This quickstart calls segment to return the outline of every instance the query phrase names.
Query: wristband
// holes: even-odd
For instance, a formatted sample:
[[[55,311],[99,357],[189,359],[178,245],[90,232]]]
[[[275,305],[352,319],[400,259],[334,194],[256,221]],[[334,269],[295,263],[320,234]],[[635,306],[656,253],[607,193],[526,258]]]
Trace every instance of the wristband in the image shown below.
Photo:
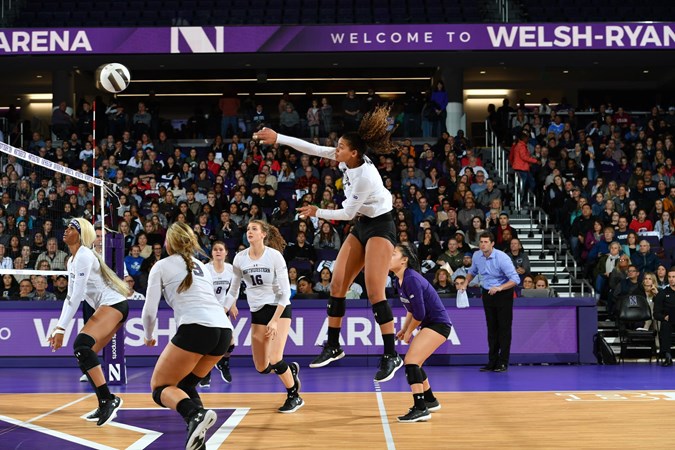
[[[53,338],[58,334],[64,335],[65,334],[65,330],[59,328],[55,328],[57,329],[54,329],[51,335],[52,339]]]

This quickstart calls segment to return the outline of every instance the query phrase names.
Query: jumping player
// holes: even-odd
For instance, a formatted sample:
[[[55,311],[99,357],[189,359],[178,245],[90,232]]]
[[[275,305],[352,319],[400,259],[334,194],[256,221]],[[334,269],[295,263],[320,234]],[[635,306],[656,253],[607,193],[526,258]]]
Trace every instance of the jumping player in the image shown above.
[[[396,230],[392,214],[392,194],[385,188],[376,166],[366,155],[366,150],[371,149],[378,154],[390,153],[392,149],[388,127],[389,108],[376,108],[373,112],[365,115],[361,121],[358,132],[345,133],[339,140],[337,148],[318,146],[302,140],[282,135],[266,127],[254,134],[254,138],[267,145],[277,144],[290,146],[304,153],[338,161],[340,169],[344,172],[343,181],[345,200],[342,204],[342,209],[333,210],[323,209],[310,205],[299,208],[300,214],[307,217],[316,217],[331,221],[336,220],[350,221],[356,217],[356,224],[340,249],[335,263],[328,306],[328,338],[321,354],[310,363],[311,368],[322,367],[345,356],[339,344],[340,331],[346,308],[345,295],[359,272],[364,268],[366,287],[375,318],[380,327],[384,343],[384,351],[375,380],[380,382],[389,381],[404,363],[395,350],[393,314],[385,294],[390,259],[396,240]]]
[[[434,351],[447,340],[451,331],[451,323],[446,310],[437,292],[425,278],[418,273],[420,268],[416,251],[407,244],[397,244],[391,258],[390,269],[398,279],[398,290],[400,299],[407,312],[404,324],[396,337],[408,344],[412,338],[413,333],[418,327],[422,327],[412,341],[405,356],[405,365],[406,377],[411,387],[414,404],[406,415],[398,417],[398,422],[417,422],[431,419],[430,411],[440,410],[441,406],[433,394],[426,374],[421,366]]]
[[[165,247],[169,256],[155,263],[149,274],[146,300],[142,314],[145,343],[149,347],[157,344],[153,334],[161,294],[173,310],[178,329],[171,341],[163,350],[157,362],[151,379],[152,397],[157,404],[177,411],[184,419],[188,426],[186,449],[191,450],[205,448],[205,436],[208,429],[216,422],[217,416],[214,410],[206,410],[196,390],[197,383],[208,373],[223,356],[232,339],[232,325],[214,294],[212,277],[205,265],[193,256],[200,248],[197,238],[188,225],[176,221],[167,231]]]
[[[92,247],[97,237],[93,225],[83,218],[74,218],[64,232],[63,241],[69,248],[71,256],[67,262],[69,277],[68,291],[57,326],[50,333],[49,342],[54,352],[63,346],[64,333],[83,299],[96,311],[86,323],[73,342],[73,348],[80,368],[95,390],[98,400],[98,408],[85,419],[97,422],[98,427],[105,425],[115,418],[117,410],[122,406],[123,400],[111,393],[106,382],[97,354],[107,345],[128,316],[128,306],[126,298],[130,293],[128,286],[102,261],[101,257]]]
[[[295,362],[288,364],[283,359],[283,353],[291,322],[290,287],[287,267],[282,252],[286,244],[276,227],[259,220],[253,220],[248,223],[246,235],[251,247],[238,253],[234,258],[233,267],[234,276],[227,297],[225,308],[230,308],[238,297],[242,278],[246,286],[246,295],[251,313],[252,341],[252,354],[255,367],[261,374],[268,374],[273,371],[279,376],[287,391],[287,400],[278,410],[282,413],[293,413],[304,405],[303,399],[299,396],[300,382],[298,375],[299,365]]]

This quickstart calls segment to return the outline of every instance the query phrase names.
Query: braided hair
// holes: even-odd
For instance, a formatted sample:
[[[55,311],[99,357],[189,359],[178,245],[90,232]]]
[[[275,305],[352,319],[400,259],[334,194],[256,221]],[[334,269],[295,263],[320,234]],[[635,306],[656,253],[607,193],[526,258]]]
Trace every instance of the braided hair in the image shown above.
[[[178,254],[182,258],[186,265],[187,273],[177,290],[178,293],[182,293],[191,287],[193,280],[193,272],[195,264],[192,258],[195,253],[203,253],[196,236],[192,229],[187,225],[181,222],[175,222],[168,228],[166,239],[171,254]]]

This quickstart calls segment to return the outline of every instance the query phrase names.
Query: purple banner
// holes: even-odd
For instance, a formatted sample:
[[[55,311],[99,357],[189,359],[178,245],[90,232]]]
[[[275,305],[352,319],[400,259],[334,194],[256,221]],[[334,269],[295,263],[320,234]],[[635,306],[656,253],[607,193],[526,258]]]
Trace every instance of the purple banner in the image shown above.
[[[217,26],[193,27],[117,28],[0,29],[0,55],[45,54],[149,54],[216,53],[349,52],[521,50],[622,50],[671,49],[675,47],[675,22],[658,23],[496,24],[431,24],[292,26]]]
[[[543,306],[539,307],[515,307],[514,312],[512,354],[573,354],[578,352],[577,311],[576,306]],[[58,310],[16,310],[6,309],[0,316],[0,356],[66,356],[71,354],[72,341],[83,324],[81,318],[73,322],[65,332],[63,349],[55,353],[50,352],[47,342],[47,334],[57,324]],[[436,354],[487,354],[486,325],[482,307],[472,307],[465,309],[447,308],[453,323],[452,333],[447,342],[437,350]],[[299,301],[294,305],[292,325],[285,351],[286,355],[315,355],[326,338],[327,330],[327,320],[324,308],[303,308],[298,305]],[[369,308],[348,308],[343,324],[341,340],[346,352],[351,355],[379,355],[382,350],[382,340],[379,328],[373,318]],[[140,309],[131,309],[126,325],[125,356],[158,355],[175,333],[176,327],[171,309],[160,309],[157,327],[158,347],[144,347]],[[245,309],[235,323],[234,334],[238,355],[250,354],[251,337],[250,330],[250,314]],[[405,311],[400,307],[393,307],[397,330],[403,322]],[[408,345],[398,342],[396,347],[404,354]]]

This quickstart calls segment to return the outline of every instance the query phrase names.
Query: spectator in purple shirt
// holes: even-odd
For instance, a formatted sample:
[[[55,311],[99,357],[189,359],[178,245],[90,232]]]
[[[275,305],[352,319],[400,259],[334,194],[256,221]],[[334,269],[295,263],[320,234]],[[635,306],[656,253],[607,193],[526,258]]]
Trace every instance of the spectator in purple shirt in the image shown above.
[[[431,420],[430,411],[440,410],[440,404],[433,394],[426,374],[421,367],[428,357],[449,338],[451,330],[451,323],[447,312],[434,287],[418,272],[420,268],[415,249],[408,244],[399,244],[395,247],[390,264],[390,271],[394,272],[398,280],[397,286],[400,300],[407,312],[404,324],[397,334],[399,340],[409,343],[415,330],[421,328],[410,345],[405,358],[406,378],[411,387],[415,405],[403,416],[398,417],[398,421],[407,423]]]

